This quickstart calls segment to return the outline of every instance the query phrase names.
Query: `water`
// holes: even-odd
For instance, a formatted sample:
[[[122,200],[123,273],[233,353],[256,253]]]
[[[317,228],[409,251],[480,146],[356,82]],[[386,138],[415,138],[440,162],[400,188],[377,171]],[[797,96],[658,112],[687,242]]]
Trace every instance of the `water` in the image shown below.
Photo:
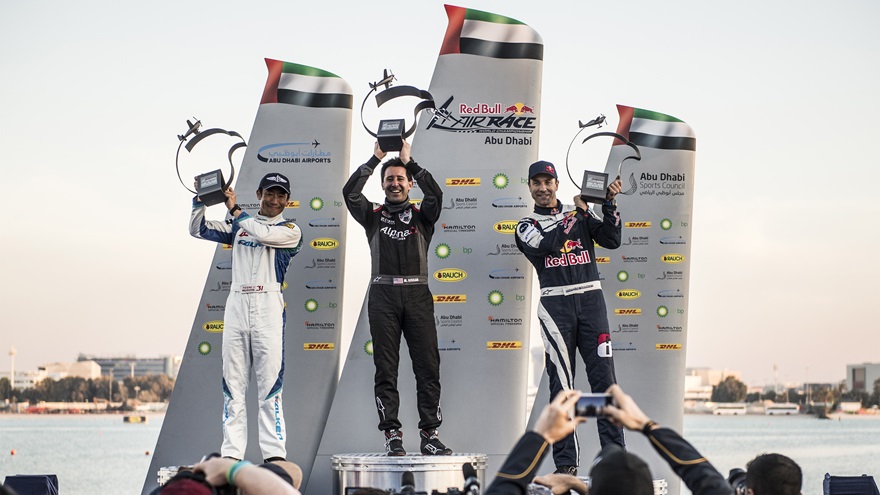
[[[151,458],[146,452],[153,453],[164,415],[148,415],[148,424],[127,424],[120,415],[0,415],[0,482],[8,475],[23,474],[57,474],[59,481],[59,492],[64,495],[107,494],[140,494]],[[12,448],[17,452],[11,456]]]
[[[0,415],[0,480],[11,474],[57,474],[60,492],[65,495],[120,494],[139,494],[146,476],[152,451],[160,430],[164,415],[149,415],[149,424],[125,424],[118,415],[53,416]],[[744,468],[747,462],[759,453],[778,452],[793,458],[804,470],[803,495],[821,495],[823,474],[846,475],[870,474],[880,481],[880,417],[844,417],[840,420],[821,421],[809,416],[784,417],[687,415],[684,419],[684,436],[726,476],[730,468]],[[18,452],[10,456],[12,448]]]

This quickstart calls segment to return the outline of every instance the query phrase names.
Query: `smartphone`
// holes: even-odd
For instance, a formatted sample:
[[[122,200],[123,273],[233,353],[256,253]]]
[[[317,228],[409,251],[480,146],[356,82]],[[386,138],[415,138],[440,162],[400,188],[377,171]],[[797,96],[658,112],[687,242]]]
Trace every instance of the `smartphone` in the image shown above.
[[[596,417],[604,417],[604,407],[612,404],[612,395],[605,393],[583,393],[576,403],[574,412],[575,416]]]

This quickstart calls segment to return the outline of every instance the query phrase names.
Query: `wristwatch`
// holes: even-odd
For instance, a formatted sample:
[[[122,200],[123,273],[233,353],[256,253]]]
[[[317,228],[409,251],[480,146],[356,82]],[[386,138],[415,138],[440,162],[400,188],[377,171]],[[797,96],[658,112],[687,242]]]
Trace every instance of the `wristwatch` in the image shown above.
[[[236,204],[229,210],[229,214],[233,216],[235,215],[236,211],[241,211],[240,205]]]

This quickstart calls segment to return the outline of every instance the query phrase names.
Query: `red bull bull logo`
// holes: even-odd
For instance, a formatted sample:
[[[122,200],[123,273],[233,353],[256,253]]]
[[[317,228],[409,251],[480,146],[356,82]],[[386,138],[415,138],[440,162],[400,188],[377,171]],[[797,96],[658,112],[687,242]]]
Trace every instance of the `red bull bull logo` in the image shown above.
[[[567,240],[564,245],[559,251],[563,253],[568,253],[576,249],[583,249],[583,246],[579,238],[578,240]]]

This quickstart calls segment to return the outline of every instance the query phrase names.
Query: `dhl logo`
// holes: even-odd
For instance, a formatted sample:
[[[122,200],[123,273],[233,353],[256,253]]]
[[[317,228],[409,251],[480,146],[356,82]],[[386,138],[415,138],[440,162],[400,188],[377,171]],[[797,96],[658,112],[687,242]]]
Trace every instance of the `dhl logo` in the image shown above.
[[[596,258],[596,262],[599,263],[610,263],[610,257],[602,256],[597,256]]]
[[[487,341],[487,350],[514,350],[522,348],[522,341]]]
[[[494,231],[504,234],[514,234],[518,223],[518,221],[514,220],[506,220],[495,223],[493,227]]]
[[[322,350],[334,350],[335,348],[334,343],[303,343],[303,350],[307,351]]]
[[[223,250],[227,250],[227,251],[232,249],[232,245],[228,244],[221,244],[222,251]]]
[[[202,327],[205,331],[213,333],[219,333],[223,332],[224,328],[224,322],[219,320],[210,321],[205,323]]]
[[[641,309],[639,308],[619,308],[615,309],[615,315],[641,315]]]
[[[417,206],[421,204],[422,200],[423,199],[412,199],[412,198],[409,200],[410,204]]]
[[[436,303],[466,303],[467,298],[465,294],[450,294],[448,295],[434,295],[432,300]]]
[[[651,224],[652,225],[650,221],[646,222],[624,222],[624,227],[627,228],[651,228]]]
[[[317,238],[309,242],[310,246],[315,249],[320,250],[330,250],[334,249],[338,247],[340,243],[336,240],[331,238]]]
[[[285,208],[299,208],[300,206],[300,202],[297,200],[291,200],[290,202],[289,200]]]
[[[659,343],[655,345],[655,349],[658,350],[681,350],[682,348],[682,344],[660,343]]]
[[[662,255],[661,259],[662,262],[674,264],[683,262],[685,259],[684,255],[676,253],[670,253]]]
[[[446,178],[446,186],[479,186],[481,183],[481,178]]]
[[[621,299],[628,300],[636,299],[640,297],[640,291],[633,289],[624,289],[617,291],[616,296]]]
[[[467,274],[465,271],[455,268],[451,268],[449,269],[443,269],[436,271],[433,275],[436,280],[443,282],[458,282],[467,278]]]

